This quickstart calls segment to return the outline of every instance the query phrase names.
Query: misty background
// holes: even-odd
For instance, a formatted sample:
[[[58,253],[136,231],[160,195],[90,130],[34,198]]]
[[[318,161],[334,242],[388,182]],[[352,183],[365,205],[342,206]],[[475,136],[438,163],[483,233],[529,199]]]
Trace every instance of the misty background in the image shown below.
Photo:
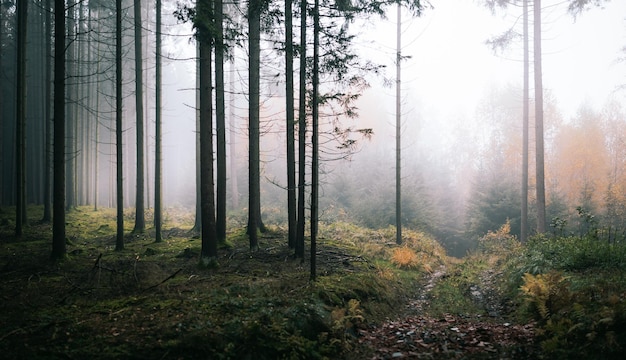
[[[521,7],[492,12],[478,1],[432,1],[419,18],[402,15],[402,114],[403,222],[407,227],[420,228],[435,235],[453,255],[461,256],[474,244],[476,238],[510,220],[513,233],[519,234],[522,142],[522,38],[514,39],[506,49],[494,49],[486,42],[510,29],[521,33]],[[544,1],[544,61],[547,219],[567,219],[567,223],[551,230],[576,232],[580,225],[580,207],[618,225],[626,223],[626,118],[625,100],[626,64],[620,61],[626,56],[626,3],[614,0],[573,17],[560,1]],[[347,26],[356,36],[354,44],[361,57],[385,66],[380,73],[367,75],[370,87],[363,91],[357,104],[358,118],[322,118],[323,128],[332,130],[337,120],[345,127],[373,129],[372,138],[359,138],[349,153],[331,141],[325,144],[322,164],[321,221],[353,221],[372,228],[384,228],[395,224],[394,170],[395,142],[395,88],[395,9],[385,18],[358,19]],[[172,208],[195,210],[196,46],[191,25],[179,22],[173,15],[178,2],[164,0],[163,135],[163,189],[165,212]],[[284,123],[284,61],[268,34],[262,35],[261,192],[262,215],[266,223],[286,226],[286,169]],[[237,47],[225,67],[229,186],[228,193],[231,216],[244,218],[247,204],[247,50]],[[12,204],[14,174],[13,123],[11,104],[13,37],[3,33],[2,83],[4,98],[2,110],[2,182],[0,204]],[[114,115],[105,100],[96,105],[99,133],[90,140],[98,145],[98,161],[89,165],[98,168],[98,206],[115,207]],[[135,147],[132,31],[125,31],[124,82],[125,206],[134,207],[134,167]],[[145,57],[147,145],[146,199],[148,208],[153,205],[154,113],[154,7],[144,6],[144,30]],[[29,61],[29,101],[36,101],[38,91],[36,61]],[[41,179],[29,177],[28,203],[40,203]],[[107,30],[107,14],[101,14],[104,22],[88,36],[98,36],[102,44],[112,35]],[[113,86],[104,76],[98,80],[98,93],[113,94]],[[30,105],[26,122],[31,123],[43,115]],[[41,164],[36,152],[28,161],[32,174]],[[36,142],[42,135],[31,125],[28,138]],[[129,30],[132,26],[132,9],[123,17]],[[29,45],[37,47],[36,31],[30,31]],[[531,211],[534,197],[533,176],[531,171],[530,197]],[[91,50],[104,53],[112,50],[101,44]],[[84,108],[94,108],[94,103],[81,103]],[[531,130],[531,160],[534,146]]]

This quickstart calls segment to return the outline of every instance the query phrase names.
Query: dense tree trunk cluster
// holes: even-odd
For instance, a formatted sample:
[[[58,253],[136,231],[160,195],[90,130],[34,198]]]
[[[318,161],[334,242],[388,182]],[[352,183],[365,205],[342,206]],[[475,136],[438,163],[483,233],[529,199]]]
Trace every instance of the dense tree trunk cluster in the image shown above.
[[[195,5],[156,0],[77,1],[25,0],[0,3],[0,116],[2,120],[0,142],[0,209],[15,204],[15,237],[19,239],[28,225],[26,204],[44,204],[42,221],[53,221],[53,259],[65,256],[65,213],[84,205],[117,208],[116,250],[124,250],[125,209],[134,208],[134,234],[146,233],[146,216],[153,196],[155,241],[163,241],[163,155],[163,95],[163,61],[172,54],[164,55],[162,14],[172,15],[193,26],[197,48],[197,84],[196,173],[187,176],[196,178],[196,231],[202,234],[202,258],[211,264],[217,256],[218,246],[226,241],[228,212],[239,207],[239,192],[237,178],[238,155],[235,144],[243,132],[247,137],[247,232],[252,252],[261,246],[259,233],[267,231],[263,221],[264,135],[272,125],[280,128],[284,141],[285,184],[277,184],[286,195],[288,246],[293,249],[295,258],[305,259],[306,228],[310,226],[311,279],[315,280],[322,169],[325,160],[345,158],[354,151],[357,137],[371,134],[371,130],[346,128],[341,121],[356,116],[356,100],[367,85],[366,74],[380,67],[360,60],[351,47],[354,41],[348,27],[357,17],[383,13],[386,6],[397,5],[398,16],[396,106],[396,181],[395,222],[398,244],[402,243],[404,199],[401,194],[401,121],[400,117],[401,9],[406,6],[418,16],[422,8],[418,0],[349,3],[323,0],[278,3],[267,0],[250,0],[245,4],[211,0],[198,0]],[[541,0],[533,0],[533,20],[536,232],[547,232],[544,150],[544,101],[541,60]],[[523,2],[524,42],[524,81],[522,186],[519,217],[522,241],[529,236],[529,52],[529,0]],[[264,108],[272,82],[283,82],[284,115],[267,115]],[[235,122],[235,96],[247,104],[246,124]],[[280,57],[280,73],[273,77],[265,64],[270,55]],[[237,48],[247,50],[246,71],[235,70]],[[593,202],[592,180],[584,184],[589,202]],[[573,11],[587,7],[590,1],[573,1]],[[491,191],[505,193],[496,185],[480,193],[489,199]],[[614,202],[618,201],[615,191],[620,173],[610,185]],[[497,149],[506,142],[495,138],[490,145]],[[470,226],[481,229],[481,220],[478,215]],[[482,199],[476,199],[475,208],[483,207]],[[231,70],[225,70],[226,61],[231,61]],[[154,98],[154,116],[149,102]],[[227,112],[226,95],[231,98]]]

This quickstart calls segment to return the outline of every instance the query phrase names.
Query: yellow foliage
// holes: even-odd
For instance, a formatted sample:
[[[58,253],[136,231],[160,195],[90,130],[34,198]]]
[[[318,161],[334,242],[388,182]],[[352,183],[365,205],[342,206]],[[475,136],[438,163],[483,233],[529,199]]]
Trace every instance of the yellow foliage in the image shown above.
[[[553,271],[546,274],[533,275],[529,273],[524,274],[523,278],[524,282],[520,288],[526,298],[527,303],[532,306],[539,316],[541,320],[548,320],[554,314],[569,304],[571,296],[568,285],[567,278],[563,276],[561,272]]]

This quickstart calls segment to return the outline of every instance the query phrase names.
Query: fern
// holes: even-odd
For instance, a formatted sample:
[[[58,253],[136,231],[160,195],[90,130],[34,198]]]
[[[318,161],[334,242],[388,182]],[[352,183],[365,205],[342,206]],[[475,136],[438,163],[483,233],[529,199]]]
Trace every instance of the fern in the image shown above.
[[[529,273],[524,274],[523,279],[524,283],[520,288],[528,304],[535,309],[540,320],[546,321],[554,314],[567,306],[571,298],[569,288],[569,284],[566,277],[565,278],[561,272],[551,271],[546,274],[533,275]]]

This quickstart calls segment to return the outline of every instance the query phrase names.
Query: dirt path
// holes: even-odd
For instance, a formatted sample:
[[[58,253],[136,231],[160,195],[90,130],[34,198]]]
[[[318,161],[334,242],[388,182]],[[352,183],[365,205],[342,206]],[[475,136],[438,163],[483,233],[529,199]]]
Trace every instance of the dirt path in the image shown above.
[[[428,304],[428,297],[430,293],[437,283],[446,273],[446,268],[443,264],[439,269],[429,274],[425,285],[420,288],[414,299],[410,300],[407,306],[407,312],[410,314],[422,314],[425,308]]]
[[[446,274],[446,268],[442,267],[430,275],[425,284],[407,305],[406,317],[388,321],[379,326],[373,326],[360,332],[359,343],[361,347],[372,350],[373,354],[369,358],[373,360],[390,359],[525,359],[534,358],[534,330],[532,325],[516,325],[506,322],[502,316],[502,306],[494,287],[495,273],[487,271],[481,274],[481,284],[476,284],[471,287],[468,295],[480,306],[485,308],[490,316],[470,315],[465,316],[449,314],[436,318],[425,315],[430,299],[430,292]]]

